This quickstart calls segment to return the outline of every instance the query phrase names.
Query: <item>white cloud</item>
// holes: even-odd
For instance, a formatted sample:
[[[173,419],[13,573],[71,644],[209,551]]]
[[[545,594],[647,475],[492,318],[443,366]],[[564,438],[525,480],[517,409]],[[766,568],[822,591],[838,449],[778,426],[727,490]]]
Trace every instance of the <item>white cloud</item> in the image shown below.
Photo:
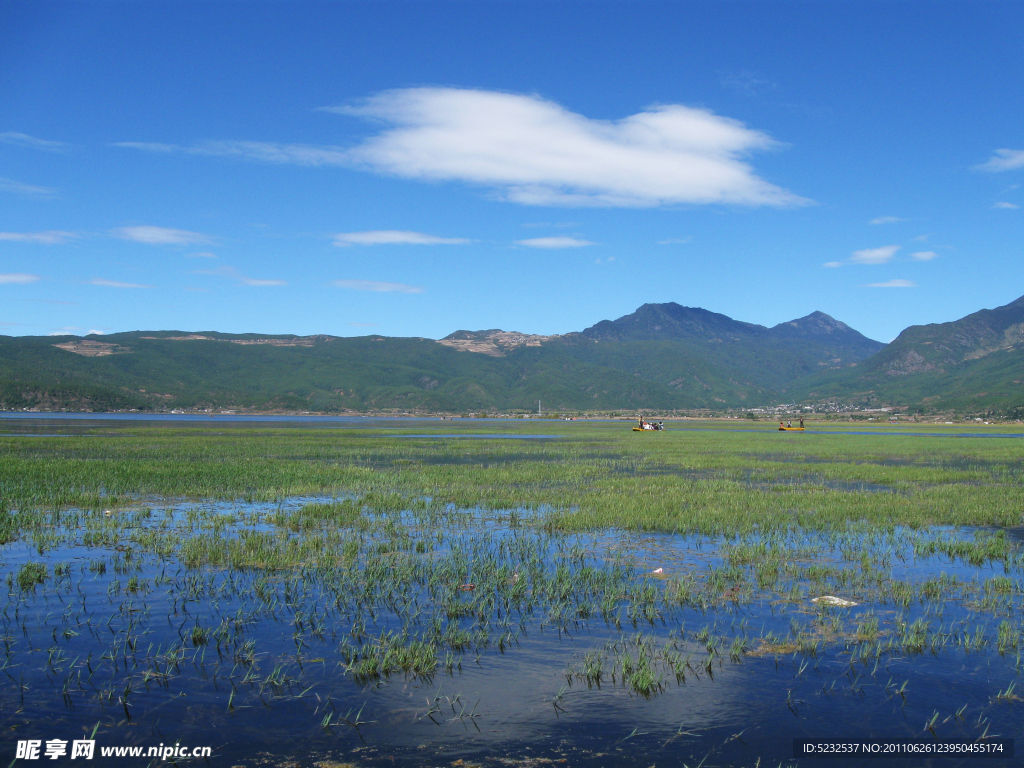
[[[89,329],[84,335],[88,336],[91,335],[105,335],[105,331],[96,329]]]
[[[868,284],[862,287],[883,288],[913,288],[918,286],[910,280],[902,279],[893,279],[885,282]]]
[[[937,258],[938,254],[933,251],[923,251],[919,252],[911,253],[911,258],[918,261],[929,261],[933,259]]]
[[[9,192],[26,196],[39,198],[52,197],[56,194],[56,190],[51,188],[28,185],[12,179],[0,177],[0,191]]]
[[[854,251],[849,260],[851,263],[877,265],[889,262],[900,248],[898,245],[892,245],[877,248]]]
[[[658,241],[657,244],[661,245],[678,244],[683,244],[688,243],[692,240],[689,236],[684,238],[672,238]]]
[[[993,209],[1019,209],[1020,206],[1016,204],[1008,202],[998,202],[993,205]]]
[[[21,273],[0,273],[0,284],[24,284],[33,283],[39,281],[40,277],[36,275]]]
[[[727,73],[720,76],[720,82],[722,86],[750,95],[755,95],[763,90],[773,90],[778,87],[776,83],[768,79],[748,71],[741,71],[733,73]]]
[[[470,239],[440,237],[412,231],[377,230],[360,232],[340,233],[335,236],[334,244],[338,246],[394,244],[432,245],[454,245],[471,243]]]
[[[842,262],[836,261],[831,261],[823,264],[823,267],[828,268],[837,268],[842,266]]]
[[[31,242],[46,244],[60,244],[78,236],[76,233],[64,231],[45,231],[41,232],[30,232],[26,233],[10,232],[0,232],[0,241]]]
[[[188,258],[199,258],[216,259],[217,257],[215,253],[209,252],[195,252],[197,253],[187,254]]]
[[[562,236],[557,236],[553,237],[545,237],[520,240],[515,241],[515,244],[532,248],[553,249],[585,247],[585,246],[596,245],[596,243],[589,241],[572,237]]]
[[[749,152],[779,146],[768,135],[706,110],[676,105],[659,105],[617,121],[589,119],[539,97],[478,90],[447,88],[413,88],[385,92],[357,106],[326,108],[330,111],[382,121],[393,125],[346,153],[350,160],[379,172],[426,180],[457,180],[496,188],[506,199],[524,204],[590,206],[652,206],[687,203],[692,204],[793,205],[809,202],[758,177],[743,159]]]
[[[617,121],[589,119],[539,97],[457,88],[412,88],[384,92],[356,106],[323,108],[331,112],[363,117],[391,125],[354,148],[247,141],[211,141],[184,146],[147,142],[120,142],[116,146],[152,152],[232,157],[263,162],[358,167],[412,179],[461,181],[496,189],[504,198],[521,204],[591,206],[652,206],[682,204],[798,205],[810,202],[758,177],[744,158],[751,152],[780,146],[766,134],[706,110],[678,105],[659,105]]]
[[[244,285],[255,287],[277,287],[287,285],[286,281],[278,279],[256,279],[239,275],[238,280]]]
[[[892,216],[881,216],[870,221],[869,224],[876,225],[897,223],[907,220],[903,218]]]
[[[973,167],[974,169],[994,172],[998,172],[1017,169],[1024,168],[1024,150],[996,149],[993,156],[987,162]]]
[[[417,294],[422,292],[423,288],[418,286],[414,286],[398,283],[384,282],[361,280],[336,280],[331,283],[337,287],[354,290],[377,292],[394,292],[410,294]]]
[[[66,147],[65,143],[37,138],[23,133],[13,132],[0,133],[0,142],[11,144],[23,147],[52,151],[60,151]]]
[[[286,281],[275,279],[257,279],[251,278],[241,273],[235,268],[228,266],[222,266],[212,270],[196,270],[194,274],[212,275],[225,277],[236,281],[241,284],[253,287],[275,287],[288,285]]]
[[[150,285],[127,283],[99,278],[95,278],[89,281],[89,284],[96,286],[117,288],[122,289],[146,289],[154,287]]]
[[[161,153],[179,153],[195,155],[217,156],[283,164],[294,164],[308,166],[336,165],[345,166],[352,164],[346,150],[340,147],[320,147],[298,144],[282,144],[252,141],[207,141],[188,146],[180,146],[167,144],[146,142],[119,142],[112,146]]]
[[[146,225],[119,228],[111,230],[111,234],[122,239],[146,244],[159,245],[182,245],[204,243],[210,242],[211,238],[200,233]]]
[[[614,256],[611,256],[604,259],[599,258],[595,260],[594,264],[610,263],[616,260]]]

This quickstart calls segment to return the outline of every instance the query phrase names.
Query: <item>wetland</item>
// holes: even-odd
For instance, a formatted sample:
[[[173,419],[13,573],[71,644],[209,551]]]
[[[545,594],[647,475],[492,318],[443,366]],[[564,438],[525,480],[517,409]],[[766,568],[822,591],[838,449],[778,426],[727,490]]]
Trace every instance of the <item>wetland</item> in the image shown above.
[[[710,422],[670,424],[664,433],[632,434],[629,422],[166,419],[0,418],[0,722],[9,761],[19,740],[95,738],[98,745],[209,744],[213,756],[190,763],[231,766],[773,766],[823,763],[793,756],[794,738],[985,740],[1021,737],[1024,690],[1019,684],[1024,638],[1024,492],[1021,429],[1002,426],[982,438],[975,428],[840,427],[796,433]],[[944,758],[941,765],[974,765],[969,758]],[[994,758],[984,765],[1013,765],[1013,758]]]

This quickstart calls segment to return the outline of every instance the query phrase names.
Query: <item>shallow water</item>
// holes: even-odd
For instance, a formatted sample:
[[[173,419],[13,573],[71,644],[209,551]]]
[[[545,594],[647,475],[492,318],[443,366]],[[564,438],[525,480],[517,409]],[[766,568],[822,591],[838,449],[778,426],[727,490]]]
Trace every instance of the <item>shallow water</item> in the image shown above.
[[[344,565],[308,560],[280,569],[185,564],[181,550],[162,550],[145,535],[160,532],[236,540],[245,530],[265,534],[311,499],[292,499],[280,505],[182,504],[82,518],[82,533],[40,555],[29,538],[0,546],[0,576],[11,575],[0,619],[0,721],[6,749],[19,739],[83,738],[98,723],[98,745],[212,745],[212,765],[289,765],[334,760],[363,765],[433,765],[460,761],[501,765],[636,766],[789,764],[793,738],[933,737],[974,740],[983,734],[1021,738],[1023,701],[999,694],[1018,678],[1018,651],[998,648],[998,625],[1021,629],[1021,558],[1018,548],[976,566],[946,554],[916,555],[929,542],[971,541],[991,531],[849,530],[840,534],[803,533],[736,539],[658,534],[550,535],[523,525],[530,511],[364,514],[359,556]],[[436,671],[361,678],[345,660],[344,647],[365,649],[387,631],[425,638],[435,617],[444,626],[478,633],[460,650],[440,644]],[[900,643],[867,654],[855,627],[874,617],[882,644],[919,620],[928,624],[933,640],[918,652]],[[623,660],[651,652],[659,687],[645,694],[622,683]],[[793,575],[762,589],[757,571],[781,550]],[[604,657],[605,673],[599,685],[578,675],[588,651]],[[43,583],[21,589],[17,577],[28,561],[48,567]],[[823,592],[858,601],[854,609],[819,608],[809,600]],[[910,585],[910,596],[900,603],[889,586],[895,581]],[[459,605],[474,606],[477,613],[451,618]],[[690,584],[690,599],[678,598],[681,583]],[[210,631],[204,642],[194,642],[196,628]],[[926,590],[945,578],[940,596]],[[602,616],[599,603],[610,595],[610,609]],[[1013,765],[1013,759],[995,759],[985,765]],[[952,757],[941,765],[974,765]],[[987,641],[964,647],[979,632]]]

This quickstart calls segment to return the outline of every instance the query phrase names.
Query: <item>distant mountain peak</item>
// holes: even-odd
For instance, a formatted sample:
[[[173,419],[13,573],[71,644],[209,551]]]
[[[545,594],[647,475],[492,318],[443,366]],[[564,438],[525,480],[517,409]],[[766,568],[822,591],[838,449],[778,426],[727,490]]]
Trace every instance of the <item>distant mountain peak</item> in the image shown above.
[[[846,324],[821,311],[814,311],[807,316],[775,325],[772,330],[778,329],[784,326],[810,331],[816,331],[822,333],[851,332],[858,333]]]
[[[718,341],[731,340],[767,332],[763,326],[737,321],[725,315],[696,307],[686,307],[674,302],[644,304],[634,312],[612,321],[602,321],[582,331],[583,336],[596,340],[635,340],[700,339]]]
[[[438,343],[461,351],[474,352],[497,357],[501,357],[517,347],[526,346],[540,346],[544,342],[558,337],[556,335],[546,336],[503,331],[498,328],[480,331],[459,330],[441,339]]]

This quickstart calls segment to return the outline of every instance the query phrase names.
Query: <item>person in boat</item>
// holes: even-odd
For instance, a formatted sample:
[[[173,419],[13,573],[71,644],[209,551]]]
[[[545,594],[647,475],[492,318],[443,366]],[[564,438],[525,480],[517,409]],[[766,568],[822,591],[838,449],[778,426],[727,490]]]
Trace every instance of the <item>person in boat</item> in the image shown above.
[[[644,421],[641,414],[638,420],[638,424],[640,429],[644,429],[645,425]]]
[[[784,429],[785,426],[784,421],[780,420],[780,424],[779,427],[780,429]]]
[[[799,425],[800,429],[803,429],[804,427],[804,418],[801,416],[799,419]]]
[[[787,428],[792,428],[792,422],[790,419],[787,423]]]

